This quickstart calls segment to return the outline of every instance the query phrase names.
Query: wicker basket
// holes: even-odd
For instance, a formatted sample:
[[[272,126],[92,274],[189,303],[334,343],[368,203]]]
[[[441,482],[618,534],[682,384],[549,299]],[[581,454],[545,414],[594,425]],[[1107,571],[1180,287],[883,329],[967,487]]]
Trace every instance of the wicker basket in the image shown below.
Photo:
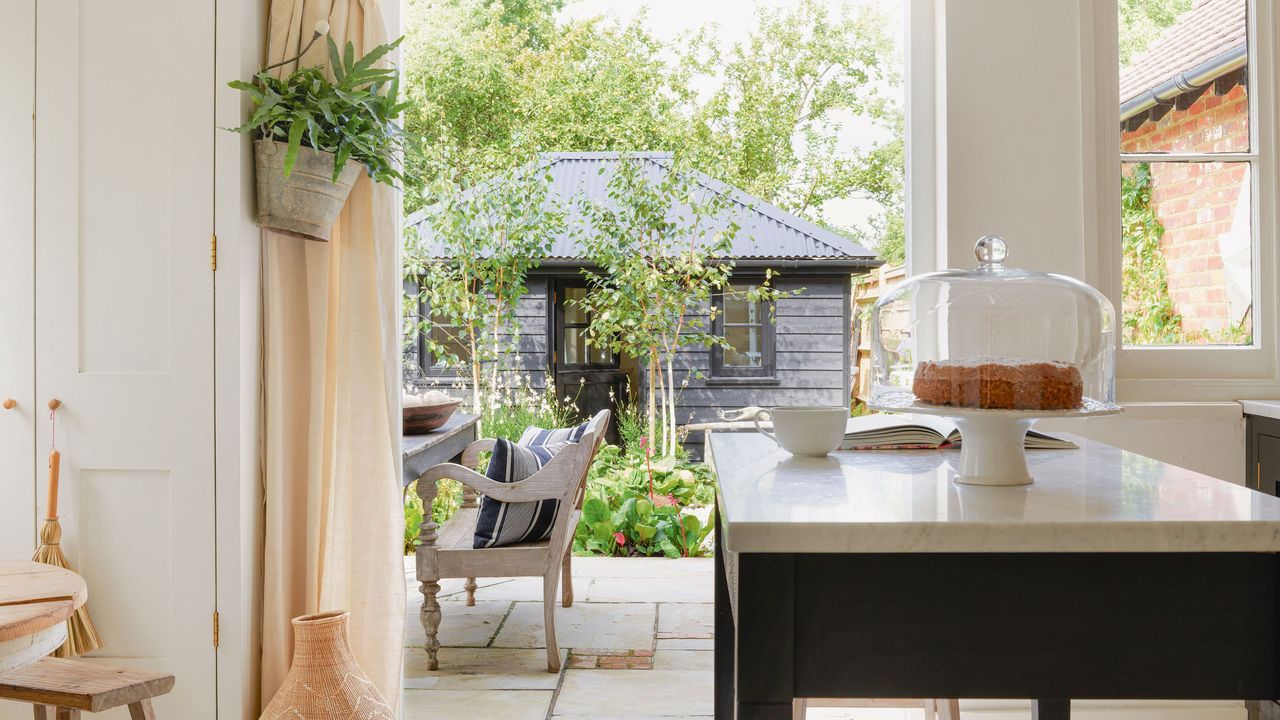
[[[298,617],[292,620],[295,642],[292,664],[285,681],[261,716],[261,720],[396,720],[395,714],[355,660],[348,643],[347,628],[350,616],[345,610]]]

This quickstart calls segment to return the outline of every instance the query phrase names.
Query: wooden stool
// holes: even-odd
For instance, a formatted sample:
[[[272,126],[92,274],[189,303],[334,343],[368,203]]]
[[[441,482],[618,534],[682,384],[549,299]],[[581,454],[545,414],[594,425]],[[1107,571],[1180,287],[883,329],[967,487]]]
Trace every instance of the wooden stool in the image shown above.
[[[132,720],[155,720],[151,699],[169,693],[175,682],[173,675],[98,665],[86,661],[47,657],[0,676],[0,698],[30,703],[34,705],[35,720],[79,720],[82,711],[94,713],[127,705]]]
[[[793,704],[793,720],[804,720],[808,708],[828,707],[837,708],[924,708],[926,720],[960,720],[958,700],[952,699],[822,699],[815,698],[804,699],[797,698]]]

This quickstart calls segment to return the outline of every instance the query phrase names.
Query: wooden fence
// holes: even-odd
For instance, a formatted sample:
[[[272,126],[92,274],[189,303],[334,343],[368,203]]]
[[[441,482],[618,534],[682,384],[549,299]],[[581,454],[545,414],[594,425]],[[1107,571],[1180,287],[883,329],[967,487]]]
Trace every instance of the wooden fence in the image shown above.
[[[855,278],[853,290],[852,337],[857,356],[856,369],[852,385],[855,402],[865,403],[869,397],[871,374],[870,362],[871,352],[869,325],[872,307],[883,294],[906,279],[906,268],[902,266],[895,267],[883,266],[869,274]]]

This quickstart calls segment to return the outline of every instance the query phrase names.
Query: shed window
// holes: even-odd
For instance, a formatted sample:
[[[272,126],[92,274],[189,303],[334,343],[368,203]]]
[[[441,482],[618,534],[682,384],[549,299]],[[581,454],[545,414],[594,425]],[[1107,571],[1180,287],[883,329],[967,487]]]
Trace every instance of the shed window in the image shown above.
[[[768,302],[748,300],[747,294],[755,286],[747,283],[732,283],[714,297],[716,312],[713,322],[713,333],[726,341],[724,345],[713,346],[711,354],[712,377],[772,377],[774,373],[774,328]]]
[[[437,371],[432,374],[449,374],[452,368],[447,356],[452,355],[461,363],[469,363],[470,354],[464,330],[461,326],[451,324],[448,318],[432,311],[430,304],[424,297],[418,298],[416,315],[409,311],[410,326],[409,331],[416,334],[411,339],[416,345],[418,363],[424,371]],[[419,296],[419,283],[414,280],[407,280],[405,284],[406,295],[410,298]],[[429,327],[425,324],[419,332],[416,328],[417,323],[430,317]],[[433,347],[441,351],[433,353]]]

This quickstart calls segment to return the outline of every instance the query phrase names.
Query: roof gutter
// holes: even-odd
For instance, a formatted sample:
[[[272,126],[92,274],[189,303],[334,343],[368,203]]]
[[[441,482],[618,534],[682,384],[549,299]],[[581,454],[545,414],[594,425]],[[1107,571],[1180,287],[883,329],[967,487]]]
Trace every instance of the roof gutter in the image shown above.
[[[803,270],[826,269],[862,269],[869,270],[877,268],[886,263],[883,259],[872,257],[821,257],[817,258],[750,258],[733,260],[735,267],[749,269],[756,268],[760,269],[769,268],[777,270],[792,269]],[[584,259],[564,258],[544,258],[537,266],[543,269],[571,269],[594,268],[594,264]],[[446,262],[447,258],[435,258],[434,262]]]
[[[1247,65],[1248,61],[1248,51],[1247,44],[1242,44],[1226,51],[1205,62],[1177,75],[1146,91],[1120,104],[1120,120],[1124,121],[1159,104],[1170,102],[1179,95],[1200,89],[1222,75]]]

